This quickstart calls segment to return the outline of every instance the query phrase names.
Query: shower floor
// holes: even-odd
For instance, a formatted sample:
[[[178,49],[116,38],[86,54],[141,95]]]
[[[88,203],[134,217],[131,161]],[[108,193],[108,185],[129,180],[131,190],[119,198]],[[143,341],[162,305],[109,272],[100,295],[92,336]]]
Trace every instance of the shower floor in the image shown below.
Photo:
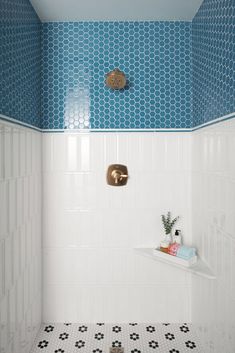
[[[196,353],[202,353],[199,342],[196,336],[195,332],[190,324],[139,324],[135,323],[125,324],[105,324],[101,323],[93,324],[72,324],[66,323],[64,324],[44,324],[35,342],[33,349],[31,353],[103,353],[109,353],[110,347],[124,347],[124,353],[187,353],[191,352]]]

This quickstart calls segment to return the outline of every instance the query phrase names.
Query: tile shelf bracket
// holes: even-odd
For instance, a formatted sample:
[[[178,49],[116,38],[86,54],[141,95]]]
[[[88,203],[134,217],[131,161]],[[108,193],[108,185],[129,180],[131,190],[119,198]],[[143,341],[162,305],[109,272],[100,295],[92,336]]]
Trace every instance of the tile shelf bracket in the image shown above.
[[[147,248],[137,247],[139,248],[134,248],[135,252],[140,255],[144,256],[156,261],[162,262],[171,266],[173,266],[185,271],[211,280],[217,279],[216,278],[214,274],[205,262],[199,257],[197,263],[189,267],[186,267],[177,263],[174,263],[171,258],[171,261],[167,261],[166,259],[161,258],[156,255],[153,254],[153,248]]]

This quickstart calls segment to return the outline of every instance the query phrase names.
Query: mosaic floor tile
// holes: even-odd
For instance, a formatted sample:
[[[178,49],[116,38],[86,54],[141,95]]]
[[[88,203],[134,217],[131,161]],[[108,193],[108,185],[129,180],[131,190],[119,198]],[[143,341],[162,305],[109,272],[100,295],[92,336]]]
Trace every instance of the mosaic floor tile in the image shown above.
[[[135,323],[123,324],[103,324],[105,323],[89,324],[84,323],[78,324],[50,324],[43,325],[34,345],[31,353],[95,353],[109,353],[110,347],[124,347],[124,353],[153,353],[157,352],[166,353],[186,353],[190,352],[197,353],[202,353],[201,346],[191,325],[185,323],[181,324],[139,324]]]

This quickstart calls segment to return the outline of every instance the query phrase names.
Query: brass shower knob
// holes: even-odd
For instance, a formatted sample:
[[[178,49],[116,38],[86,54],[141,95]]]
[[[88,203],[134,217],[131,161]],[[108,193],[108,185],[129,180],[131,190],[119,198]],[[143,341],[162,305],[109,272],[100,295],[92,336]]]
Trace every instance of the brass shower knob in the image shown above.
[[[114,164],[115,165],[110,165],[107,172],[107,182],[109,185],[116,186],[121,186],[126,185],[128,177],[128,171],[126,166],[122,165]]]
[[[110,72],[106,75],[106,84],[109,88],[116,89],[122,89],[125,87],[126,83],[126,78],[124,73],[118,69],[116,69]]]

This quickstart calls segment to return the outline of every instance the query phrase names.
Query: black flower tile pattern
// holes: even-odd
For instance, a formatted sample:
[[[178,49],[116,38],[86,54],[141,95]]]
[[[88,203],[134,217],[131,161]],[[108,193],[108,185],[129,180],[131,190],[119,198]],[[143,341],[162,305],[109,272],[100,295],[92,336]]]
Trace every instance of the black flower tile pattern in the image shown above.
[[[186,341],[188,342],[185,342],[187,348],[193,349],[197,347],[196,346],[195,342],[190,341]]]
[[[84,347],[85,345],[85,341],[80,340],[75,343],[75,347],[79,348],[79,349]]]
[[[151,333],[155,332],[155,327],[153,326],[147,326],[146,329],[146,331]]]
[[[155,349],[159,347],[159,345],[157,341],[153,341],[153,340],[149,342],[149,347]]]
[[[46,348],[48,346],[49,342],[45,340],[42,340],[44,341],[40,341],[38,344],[38,347],[41,349]]]
[[[104,334],[99,332],[100,333],[96,333],[95,335],[95,339],[97,340],[101,340],[104,339]]]
[[[187,333],[188,331],[189,333],[189,328],[185,325],[184,325],[180,327],[181,332]]]
[[[122,347],[122,343],[119,341],[113,341],[112,343],[112,347]]]
[[[130,334],[130,339],[135,341],[139,339],[139,334],[135,333],[131,333],[133,334]]]
[[[117,333],[121,332],[121,327],[119,326],[114,326],[112,329],[113,332]]]
[[[69,335],[70,334],[63,332],[65,333],[63,333],[59,335],[59,339],[64,340],[68,339]]]
[[[121,324],[106,324],[102,323],[90,324],[85,323],[75,324],[55,324],[51,323],[43,326],[38,336],[31,353],[74,353],[78,352],[83,353],[109,353],[109,349],[117,347],[123,348],[125,353],[187,353],[191,352],[196,353],[204,353],[201,347],[192,325],[186,323],[176,324],[158,324],[154,323],[142,324],[137,323]]]
[[[52,332],[54,330],[54,326],[50,325],[48,326],[46,326],[44,330],[44,331],[50,333],[48,332]]]
[[[81,332],[86,332],[88,329],[88,327],[83,325],[81,326],[79,326],[78,331]]]
[[[166,333],[168,334],[165,334],[165,338],[169,340],[174,340],[175,338],[174,334],[170,333]]]

